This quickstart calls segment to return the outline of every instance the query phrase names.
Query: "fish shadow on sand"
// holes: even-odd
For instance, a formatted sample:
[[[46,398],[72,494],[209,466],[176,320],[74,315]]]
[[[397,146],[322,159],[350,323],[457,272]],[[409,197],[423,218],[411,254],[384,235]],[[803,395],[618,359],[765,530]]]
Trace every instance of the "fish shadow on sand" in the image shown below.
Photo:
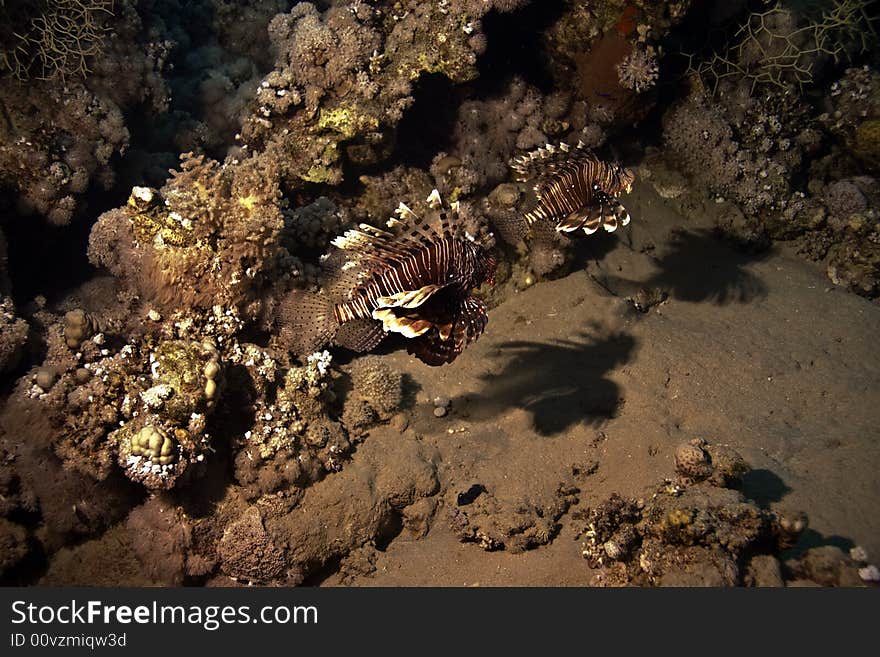
[[[598,281],[618,296],[625,296],[639,290],[662,290],[675,300],[691,302],[709,302],[719,305],[734,303],[747,303],[765,298],[768,291],[763,281],[746,269],[747,265],[765,260],[772,254],[770,250],[754,253],[734,249],[709,231],[679,231],[674,232],[666,249],[654,262],[658,271],[645,280],[637,281],[609,275]]]
[[[605,336],[595,336],[582,332],[573,339],[544,342],[513,341],[496,344],[499,358],[506,361],[500,370],[481,375],[484,385],[484,393],[468,398],[469,416],[478,419],[490,419],[514,407],[523,409],[532,414],[535,432],[546,437],[556,434],[579,422],[598,424],[614,416],[621,403],[619,386],[606,377],[609,371],[631,359],[636,346],[636,339],[629,334],[617,333]]]
[[[768,469],[752,469],[743,476],[740,488],[747,497],[764,509],[770,508],[771,503],[780,502],[792,489],[777,475]]]

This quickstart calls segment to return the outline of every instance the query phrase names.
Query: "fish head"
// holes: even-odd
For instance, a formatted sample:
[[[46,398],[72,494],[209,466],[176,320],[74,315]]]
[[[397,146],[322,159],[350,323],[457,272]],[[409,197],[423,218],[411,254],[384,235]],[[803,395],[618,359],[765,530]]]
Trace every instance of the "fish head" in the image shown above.
[[[635,177],[634,170],[618,165],[619,170],[618,173],[618,177],[620,181],[620,188],[622,192],[627,194],[631,192]]]
[[[494,287],[495,281],[495,276],[497,265],[497,259],[492,255],[487,252],[483,252],[478,260],[478,265],[475,278],[476,283],[475,287],[479,287],[484,283]]]

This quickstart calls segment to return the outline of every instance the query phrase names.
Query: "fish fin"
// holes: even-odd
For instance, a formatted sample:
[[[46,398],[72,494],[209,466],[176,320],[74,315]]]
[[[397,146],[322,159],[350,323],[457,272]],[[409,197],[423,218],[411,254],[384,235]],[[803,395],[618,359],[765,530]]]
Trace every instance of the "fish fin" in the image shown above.
[[[299,355],[309,354],[321,348],[332,340],[339,326],[335,316],[333,305],[324,295],[298,290],[294,290],[287,295],[279,305],[277,312],[277,321],[280,326],[280,332],[282,340],[290,350]]]
[[[602,216],[602,226],[605,231],[610,233],[615,231],[618,227],[619,223],[617,217],[612,210],[606,208]]]
[[[376,301],[378,306],[387,308],[391,307],[414,308],[419,306],[427,300],[432,295],[445,287],[444,285],[429,284],[416,290],[409,290],[401,292],[388,296],[378,297]]]
[[[335,344],[360,353],[369,351],[376,347],[387,335],[381,322],[367,318],[359,318],[343,324],[336,333],[334,340]]]
[[[407,351],[428,365],[435,366],[451,363],[459,356],[468,345],[477,340],[484,331],[488,323],[488,318],[485,305],[481,300],[475,297],[469,297],[463,300],[453,322],[447,325],[436,326],[437,330],[428,332],[407,343]]]
[[[485,304],[482,300],[476,297],[467,297],[462,303],[460,314],[460,323],[464,332],[464,347],[475,341],[476,341],[485,330],[488,323],[488,316]]]
[[[392,307],[373,310],[372,314],[373,318],[381,321],[384,332],[392,332],[399,333],[405,337],[410,338],[419,337],[431,329],[434,325],[431,321],[414,317],[399,316]]]
[[[395,233],[376,228],[367,224],[360,224],[357,229],[351,229],[331,241],[334,246],[348,253],[349,267],[361,270],[385,266],[393,266],[411,257],[436,237],[434,232],[404,221],[400,223]]]
[[[567,233],[575,231],[579,229],[583,226],[583,216],[574,213],[559,221],[556,226],[556,232]]]
[[[546,176],[553,176],[568,166],[580,166],[581,163],[598,161],[598,157],[582,141],[572,147],[563,142],[555,146],[549,144],[512,159],[510,165],[518,181],[525,182]]]
[[[436,334],[422,338],[407,341],[406,346],[407,352],[429,366],[439,366],[453,362],[460,352],[454,350],[453,342],[440,340]]]
[[[630,222],[631,218],[629,213],[625,207],[618,198],[613,200],[614,207],[614,211],[620,226],[627,226]]]
[[[582,223],[581,227],[586,235],[591,235],[598,231],[603,224],[602,211],[601,206],[591,208],[586,214]]]

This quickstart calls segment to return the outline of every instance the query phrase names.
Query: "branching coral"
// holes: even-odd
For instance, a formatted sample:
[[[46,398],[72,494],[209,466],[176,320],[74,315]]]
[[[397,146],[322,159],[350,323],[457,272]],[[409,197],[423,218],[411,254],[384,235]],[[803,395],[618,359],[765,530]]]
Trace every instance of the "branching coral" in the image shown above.
[[[7,70],[19,80],[61,78],[74,75],[83,76],[90,72],[89,66],[92,59],[101,54],[105,39],[110,29],[107,19],[113,15],[114,0],[56,0],[40,2],[10,0],[0,5],[0,16],[10,23],[6,29],[11,34],[4,34],[0,46],[0,71]],[[27,25],[16,26],[16,22]]]
[[[802,15],[778,2],[768,11],[752,13],[734,34],[725,51],[697,64],[694,69],[715,88],[719,81],[732,77],[748,80],[753,88],[759,85],[785,86],[789,84],[805,85],[813,82],[820,66],[828,59],[836,63],[856,52],[865,52],[876,40],[876,33],[866,0],[833,0],[828,3],[817,3]]]

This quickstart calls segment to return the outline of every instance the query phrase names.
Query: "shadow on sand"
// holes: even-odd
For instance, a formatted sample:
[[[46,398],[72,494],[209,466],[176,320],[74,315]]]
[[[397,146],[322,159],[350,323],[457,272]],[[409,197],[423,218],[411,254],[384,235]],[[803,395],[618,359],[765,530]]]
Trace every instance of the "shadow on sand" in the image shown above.
[[[636,289],[658,289],[667,292],[671,298],[681,301],[694,302],[709,302],[721,305],[732,303],[746,303],[766,297],[768,289],[761,280],[746,269],[747,265],[765,260],[772,253],[768,250],[760,253],[748,253],[736,250],[714,236],[711,231],[675,231],[664,254],[655,260],[658,272],[644,281],[630,280],[612,275],[599,279],[600,283],[617,295],[622,296]]]
[[[767,469],[752,469],[744,475],[740,487],[743,493],[761,507],[765,509],[770,508],[771,504],[780,501],[792,490],[778,475]]]
[[[616,384],[605,377],[612,369],[630,360],[637,343],[630,334],[616,333],[606,336],[596,336],[581,332],[575,339],[546,342],[511,341],[498,344],[499,358],[505,362],[499,371],[482,375],[485,392],[468,400],[469,416],[481,419],[489,419],[513,407],[523,408],[532,414],[535,430],[539,435],[549,436],[563,431],[578,422],[597,424],[614,416],[620,404],[620,391]]]

